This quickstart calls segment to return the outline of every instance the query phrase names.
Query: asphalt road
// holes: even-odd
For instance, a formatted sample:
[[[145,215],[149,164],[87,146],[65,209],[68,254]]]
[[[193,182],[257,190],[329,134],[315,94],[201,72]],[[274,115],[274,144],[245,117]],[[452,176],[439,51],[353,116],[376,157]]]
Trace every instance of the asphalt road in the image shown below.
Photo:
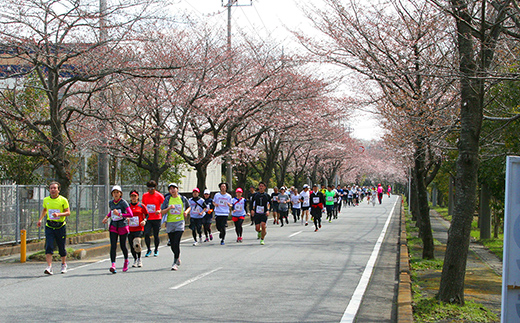
[[[269,223],[265,246],[260,245],[253,228],[246,219],[243,243],[236,243],[234,229],[229,227],[224,247],[219,244],[218,236],[211,242],[192,247],[192,239],[183,240],[181,247],[181,265],[178,271],[171,271],[173,256],[168,247],[161,247],[159,257],[143,258],[143,268],[131,268],[125,273],[121,272],[122,258],[117,259],[118,274],[109,273],[109,260],[105,259],[69,263],[69,273],[59,275],[59,264],[54,263],[54,276],[42,275],[46,265],[41,263],[3,264],[0,271],[0,322],[36,321],[142,321],[196,322],[389,322],[393,320],[392,304],[394,300],[396,225],[398,218],[397,197],[385,198],[382,205],[363,204],[358,207],[344,207],[338,219],[330,223],[323,221],[323,228],[316,233],[311,223],[307,226],[291,222],[283,227]]]

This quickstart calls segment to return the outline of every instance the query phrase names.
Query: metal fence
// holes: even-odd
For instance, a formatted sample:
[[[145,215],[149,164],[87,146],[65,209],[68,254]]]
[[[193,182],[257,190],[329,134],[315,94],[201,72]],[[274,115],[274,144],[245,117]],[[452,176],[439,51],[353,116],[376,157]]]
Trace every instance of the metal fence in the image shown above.
[[[20,242],[20,230],[25,229],[27,240],[41,239],[45,236],[43,224],[39,229],[37,223],[42,211],[43,199],[50,194],[46,185],[0,185],[0,244]],[[71,185],[68,200],[71,213],[67,220],[67,233],[78,233],[105,229],[106,227],[101,221],[108,212],[108,202],[111,198],[109,188],[102,185]],[[130,190],[138,190],[141,197],[146,191],[146,185],[122,185],[123,196],[128,202]],[[163,193],[167,192],[167,188],[160,186],[159,191]]]

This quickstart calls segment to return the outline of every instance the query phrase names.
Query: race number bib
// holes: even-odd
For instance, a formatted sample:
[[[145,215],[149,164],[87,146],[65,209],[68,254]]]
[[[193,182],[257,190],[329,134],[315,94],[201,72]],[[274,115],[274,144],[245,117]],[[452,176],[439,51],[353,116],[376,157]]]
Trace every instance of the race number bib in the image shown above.
[[[146,207],[149,214],[155,214],[156,210],[156,206],[153,204],[148,204]]]
[[[243,205],[241,204],[236,204],[234,207],[236,211],[242,211],[243,209]]]
[[[112,210],[111,213],[111,217],[112,221],[117,221],[123,219],[123,218],[120,213],[117,216],[114,211],[115,211],[117,210]]]
[[[314,204],[318,204],[320,201],[319,197],[313,197],[313,202]]]
[[[138,216],[134,216],[130,218],[129,219],[129,226],[132,227],[138,227],[139,225],[139,218]]]
[[[227,204],[227,203],[226,199],[222,199],[224,198],[220,199],[219,198],[219,202],[218,205],[221,206],[226,206]]]
[[[327,196],[327,200],[328,202],[332,202],[333,200],[333,196]],[[315,203],[317,203],[316,201]]]
[[[175,205],[174,204],[172,209],[170,209],[169,213],[172,215],[180,215],[182,211],[182,205],[178,204]]]
[[[306,207],[310,206],[309,205],[309,198],[305,198],[303,202],[303,206]]]
[[[265,207],[263,206],[256,206],[256,212],[260,214],[266,213],[265,212]]]
[[[56,209],[50,209],[48,212],[49,219],[52,220],[59,220],[60,218],[60,216],[54,216],[55,213],[60,213],[60,210]]]

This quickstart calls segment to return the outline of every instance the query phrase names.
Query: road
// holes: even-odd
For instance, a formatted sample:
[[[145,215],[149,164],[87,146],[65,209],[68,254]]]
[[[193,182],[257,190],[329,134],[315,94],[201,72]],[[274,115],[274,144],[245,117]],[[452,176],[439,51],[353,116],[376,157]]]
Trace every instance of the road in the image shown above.
[[[396,256],[390,247],[397,242],[394,232],[381,244],[387,224],[395,229],[399,208],[397,196],[385,199],[383,204],[374,206],[363,204],[358,207],[344,207],[338,219],[330,223],[324,221],[322,229],[315,233],[311,223],[307,226],[291,222],[283,228],[269,223],[265,246],[260,245],[252,226],[245,225],[244,243],[237,243],[233,228],[228,228],[226,245],[221,246],[217,240],[194,247],[191,239],[183,240],[181,246],[181,265],[178,271],[171,271],[173,255],[167,246],[161,247],[159,257],[143,258],[143,268],[130,268],[127,273],[122,273],[122,258],[117,259],[118,274],[109,274],[109,259],[71,262],[68,274],[59,274],[59,264],[54,264],[54,276],[43,276],[45,265],[41,263],[13,264],[2,265],[0,273],[0,322],[33,321],[143,321],[198,322],[391,322]],[[376,266],[371,284],[366,288],[372,273],[372,266]],[[375,259],[382,244],[382,257]]]

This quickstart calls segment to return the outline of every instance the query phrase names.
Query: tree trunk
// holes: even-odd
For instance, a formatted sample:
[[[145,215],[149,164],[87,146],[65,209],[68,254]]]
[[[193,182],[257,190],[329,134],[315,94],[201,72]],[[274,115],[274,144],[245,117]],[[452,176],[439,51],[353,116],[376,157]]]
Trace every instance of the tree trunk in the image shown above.
[[[454,213],[449,231],[447,244],[439,291],[439,301],[464,305],[464,284],[469,246],[471,227],[476,201],[477,176],[479,161],[478,155],[479,149],[479,141],[482,119],[482,103],[477,91],[481,88],[476,76],[476,67],[474,53],[473,31],[470,27],[471,18],[468,8],[456,0],[452,0],[452,4],[456,9],[461,19],[457,20],[458,46],[460,60],[461,84],[460,131],[458,146],[459,154],[456,163],[455,196]]]
[[[423,259],[434,259],[434,243],[430,220],[428,200],[428,195],[425,180],[425,154],[421,144],[418,144],[416,148],[415,157],[415,165],[414,169],[416,173],[417,204],[420,222],[419,223],[420,237],[423,243]]]
[[[199,164],[195,166],[195,167],[197,178],[197,187],[202,191],[204,191],[207,187],[206,188],[207,170],[208,164]]]

